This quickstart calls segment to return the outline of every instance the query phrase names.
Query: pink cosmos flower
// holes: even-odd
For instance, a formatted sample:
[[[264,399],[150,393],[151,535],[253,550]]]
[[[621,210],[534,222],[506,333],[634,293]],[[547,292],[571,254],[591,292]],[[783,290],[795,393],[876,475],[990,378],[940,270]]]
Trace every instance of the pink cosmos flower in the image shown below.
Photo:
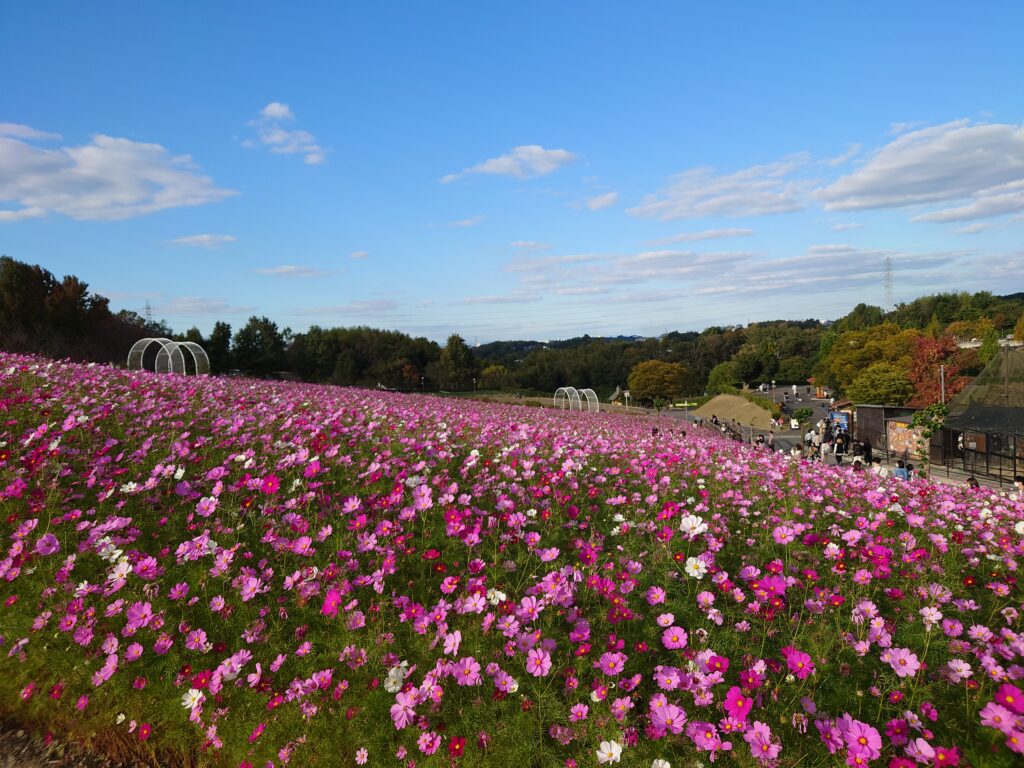
[[[671,626],[662,633],[662,642],[665,648],[672,650],[685,648],[687,644],[688,636],[686,631],[679,627],[675,626]]]
[[[1002,705],[1014,713],[1020,715],[1024,715],[1024,695],[1018,687],[1007,683],[1000,686],[996,691],[994,698],[996,702]]]
[[[907,648],[895,648],[888,651],[884,658],[890,665],[896,673],[898,677],[913,677],[920,668],[920,663],[917,656]]]
[[[396,729],[400,730],[405,728],[411,722],[415,715],[415,711],[413,708],[417,702],[417,695],[415,690],[407,692],[401,691],[396,696],[396,703],[390,707],[391,718]]]
[[[481,680],[480,671],[482,666],[472,657],[466,657],[459,660],[455,667],[456,682],[461,686],[472,686],[479,685]]]
[[[876,729],[865,723],[854,720],[842,735],[851,755],[858,756],[871,760],[880,756],[882,743],[880,735]]]
[[[989,702],[979,713],[980,720],[982,725],[1000,730],[1005,734],[1009,734],[1013,729],[1015,721],[1013,713],[1002,705],[995,702]]]
[[[531,674],[538,677],[547,675],[552,667],[552,661],[550,655],[547,651],[540,648],[532,648],[527,655],[526,670]]]
[[[337,616],[339,607],[343,601],[343,597],[340,591],[335,588],[331,588],[326,592],[321,610],[321,614],[332,618]]]
[[[744,735],[744,739],[750,747],[753,757],[761,762],[770,763],[774,761],[781,752],[781,744],[772,741],[772,733],[769,726],[759,721],[755,721],[750,729]]]
[[[749,697],[744,695],[741,689],[736,686],[732,686],[728,691],[723,703],[723,707],[730,717],[736,718],[736,719],[744,722],[752,707],[754,701]]]
[[[781,652],[786,661],[788,669],[792,673],[799,679],[805,679],[816,670],[810,655],[791,646],[781,648]]]
[[[605,652],[600,658],[598,664],[599,669],[606,675],[613,676],[617,676],[623,672],[625,663],[628,658],[625,654],[617,652],[613,653]]]
[[[586,719],[590,708],[585,704],[579,703],[571,706],[569,717],[570,722],[580,722]]]
[[[428,755],[434,754],[440,746],[441,742],[440,736],[431,731],[426,731],[420,735],[417,741],[417,745],[422,753]]]
[[[60,543],[56,536],[52,533],[46,533],[36,542],[35,551],[38,555],[47,556],[60,551]]]
[[[658,734],[663,734],[669,732],[673,734],[677,734],[681,733],[687,721],[687,717],[685,711],[675,704],[667,704],[664,706],[659,707],[651,712],[651,722],[652,726]]]

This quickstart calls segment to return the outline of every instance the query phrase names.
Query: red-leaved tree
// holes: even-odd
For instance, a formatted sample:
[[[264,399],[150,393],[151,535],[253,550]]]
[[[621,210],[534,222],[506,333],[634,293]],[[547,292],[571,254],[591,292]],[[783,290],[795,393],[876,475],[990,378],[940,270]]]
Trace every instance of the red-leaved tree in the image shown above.
[[[945,393],[947,402],[966,387],[971,379],[960,374],[960,367],[957,360],[959,350],[953,337],[945,336],[935,339],[924,335],[916,340],[910,368],[910,379],[914,387],[914,394],[908,404],[922,407],[941,402],[941,389],[940,366],[945,365]]]

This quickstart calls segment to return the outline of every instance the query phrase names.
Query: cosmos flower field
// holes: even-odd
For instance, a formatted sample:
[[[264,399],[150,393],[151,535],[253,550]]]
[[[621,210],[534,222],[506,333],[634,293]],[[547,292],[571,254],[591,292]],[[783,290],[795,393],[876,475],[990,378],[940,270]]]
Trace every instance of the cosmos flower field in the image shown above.
[[[0,354],[0,713],[159,765],[289,766],[694,766],[717,761],[738,766],[1014,766],[1024,762],[1024,596],[1016,573],[1024,552],[1024,501],[989,491],[893,480],[789,461],[665,419],[565,412],[400,394],[249,380],[164,376]]]

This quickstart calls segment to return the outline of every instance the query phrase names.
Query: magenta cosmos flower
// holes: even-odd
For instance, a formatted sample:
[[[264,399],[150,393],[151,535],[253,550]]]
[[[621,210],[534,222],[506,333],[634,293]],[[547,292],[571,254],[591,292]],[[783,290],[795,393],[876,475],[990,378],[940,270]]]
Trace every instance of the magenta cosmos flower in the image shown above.
[[[529,651],[527,656],[526,671],[535,676],[546,676],[552,667],[552,661],[549,653],[542,649],[534,648]]]
[[[676,626],[671,626],[662,633],[662,642],[665,648],[672,650],[685,648],[687,644],[688,636],[686,631]]]

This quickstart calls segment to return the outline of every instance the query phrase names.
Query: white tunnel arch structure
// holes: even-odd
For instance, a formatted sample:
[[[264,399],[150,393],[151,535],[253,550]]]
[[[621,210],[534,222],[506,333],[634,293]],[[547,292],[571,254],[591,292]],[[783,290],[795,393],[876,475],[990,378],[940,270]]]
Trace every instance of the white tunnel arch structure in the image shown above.
[[[210,370],[209,359],[204,349],[194,342],[178,342],[162,337],[142,338],[132,346],[128,354],[127,366],[129,370],[144,370],[144,355],[153,343],[159,346],[155,362],[155,371],[159,373],[172,373],[187,374],[185,351],[192,357],[195,374],[208,374]]]

